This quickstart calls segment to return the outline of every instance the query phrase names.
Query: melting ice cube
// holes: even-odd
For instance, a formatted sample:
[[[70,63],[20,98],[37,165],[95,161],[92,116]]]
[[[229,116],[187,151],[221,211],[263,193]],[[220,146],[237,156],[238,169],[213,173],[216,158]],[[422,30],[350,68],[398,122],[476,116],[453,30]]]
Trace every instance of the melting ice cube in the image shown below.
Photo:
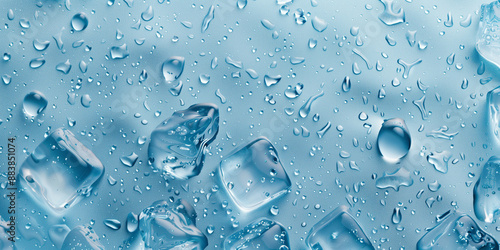
[[[234,151],[223,159],[220,164],[220,175],[222,183],[231,197],[238,207],[244,211],[248,211],[253,210],[288,192],[291,182],[278,157],[277,151],[269,140],[264,137],[259,137],[246,145]]]
[[[241,230],[234,233],[225,239],[224,244],[224,249],[227,250],[250,249],[257,249],[259,248],[269,250],[281,250],[290,249],[288,234],[285,228],[280,224],[272,220],[265,218],[260,218],[250,224]]]
[[[215,104],[207,103],[191,105],[188,109],[174,112],[172,116],[160,124],[152,133],[148,151],[150,160],[154,167],[180,179],[187,179],[199,174],[202,168],[206,148],[215,138],[218,132],[219,126],[219,113],[218,108]]]
[[[190,204],[183,200],[179,199],[173,204],[163,200],[157,201],[150,206],[144,209],[139,216],[139,226],[141,235],[146,247],[154,249],[172,249],[176,250],[189,249],[203,249],[207,247],[208,243],[207,237],[195,226],[196,218],[196,213],[194,209]]]
[[[500,188],[500,158],[493,156],[488,161],[484,166],[480,177],[476,183],[474,187],[474,191],[473,195],[474,201],[474,209],[476,217],[480,220],[485,222],[492,223],[494,219],[500,215],[500,195],[498,191]]]
[[[481,230],[478,224],[468,215],[455,211],[449,211],[438,218],[438,224],[424,235],[417,243],[417,250],[434,249],[499,249],[499,246],[497,242],[492,236]]]
[[[34,151],[25,161],[20,168],[19,173],[22,185],[32,192],[33,196],[49,205],[52,210],[58,212],[62,211],[74,205],[83,197],[90,194],[92,188],[103,173],[104,169],[103,165],[93,153],[74,137],[70,131],[60,127],[47,137]]]
[[[498,141],[500,141],[500,87],[498,87],[488,92],[487,96],[487,100],[489,113],[489,117],[488,121],[490,128],[497,140]]]
[[[354,218],[349,212],[348,206],[340,206],[333,211],[312,227],[306,239],[306,243],[309,248],[315,250],[356,249],[374,249],[370,241]]]
[[[104,250],[104,246],[100,243],[98,235],[96,234],[90,226],[78,226],[70,231],[67,235],[63,243],[62,248],[64,250],[68,249],[83,250]]]
[[[481,14],[479,23],[479,27],[476,39],[476,49],[480,56],[491,63],[500,68],[500,31],[499,27],[500,21],[500,1],[494,1],[488,4],[483,4],[481,7]]]

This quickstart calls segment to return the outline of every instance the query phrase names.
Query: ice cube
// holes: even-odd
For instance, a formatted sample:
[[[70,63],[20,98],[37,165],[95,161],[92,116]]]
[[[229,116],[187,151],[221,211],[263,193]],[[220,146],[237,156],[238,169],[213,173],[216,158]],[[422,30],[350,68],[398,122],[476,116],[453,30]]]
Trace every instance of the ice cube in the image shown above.
[[[474,187],[473,198],[474,209],[476,217],[480,220],[485,222],[492,223],[500,214],[500,195],[498,191],[500,188],[500,158],[493,156],[488,161],[484,166],[480,177],[476,183]]]
[[[196,213],[194,209],[190,204],[183,200],[179,199],[173,204],[163,200],[157,201],[150,206],[144,209],[139,216],[139,227],[141,235],[146,247],[154,249],[171,249],[175,250],[190,249],[203,249],[207,247],[208,243],[207,237],[196,227]]]
[[[87,225],[88,226],[78,226],[76,227],[68,233],[62,245],[62,249],[67,250],[65,249],[78,250],[103,250],[104,246],[100,243],[98,235],[95,233],[91,227]]]
[[[306,243],[309,248],[314,250],[355,249],[374,249],[370,241],[363,231],[361,227],[350,213],[348,207],[342,205],[337,208],[312,227],[306,239]]]
[[[469,216],[463,213],[455,211],[449,211],[438,218],[438,224],[424,235],[417,243],[417,250],[434,249],[499,249],[499,246],[497,242],[492,236],[481,230],[477,223]]]
[[[488,92],[487,97],[488,108],[489,114],[488,122],[490,129],[498,142],[500,142],[500,87],[498,87]]]
[[[247,144],[231,153],[222,160],[220,164],[220,175],[222,183],[232,199],[239,208],[244,211],[250,211],[255,209],[288,192],[291,182],[278,157],[278,153],[270,141],[264,137],[260,137]]]
[[[99,160],[93,153],[74,137],[73,133],[63,128],[59,128],[42,141],[34,151],[25,161],[21,166],[19,172],[22,185],[37,199],[47,204],[53,211],[58,212],[64,211],[74,205],[85,196],[89,195],[93,187],[104,172],[104,168],[102,164]]]
[[[479,23],[479,27],[476,39],[476,49],[480,56],[491,63],[500,68],[500,26],[499,28],[500,20],[500,2],[496,0],[488,4],[483,4],[481,7],[481,14]]]
[[[224,249],[227,250],[250,249],[257,249],[259,248],[269,250],[279,250],[290,249],[288,234],[285,228],[279,223],[266,218],[261,218],[256,220],[241,230],[234,233],[225,239],[224,244]]]
[[[155,168],[166,172],[172,176],[179,179],[187,179],[199,174],[202,168],[206,148],[215,138],[219,129],[219,113],[218,108],[215,104],[207,103],[191,105],[188,109],[174,112],[172,116],[160,124],[152,133],[148,151],[149,155],[150,161]]]

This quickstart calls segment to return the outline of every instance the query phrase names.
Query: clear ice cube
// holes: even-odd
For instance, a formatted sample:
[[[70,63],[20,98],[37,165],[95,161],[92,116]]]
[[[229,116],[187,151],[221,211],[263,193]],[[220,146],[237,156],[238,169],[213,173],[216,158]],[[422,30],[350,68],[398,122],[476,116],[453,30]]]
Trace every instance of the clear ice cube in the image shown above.
[[[250,211],[255,209],[288,192],[291,182],[278,157],[278,153],[270,141],[264,137],[260,137],[232,152],[221,161],[220,166],[220,175],[222,183],[232,199],[239,208],[244,211]]]
[[[479,27],[476,39],[476,49],[480,56],[491,63],[500,68],[500,25],[500,1],[496,0],[488,4],[483,4],[481,7],[481,14],[479,23]]]
[[[225,239],[224,244],[224,250],[252,249],[281,250],[290,249],[290,245],[286,229],[279,223],[266,218],[259,218],[241,230],[234,233]]]
[[[438,218],[438,224],[429,231],[417,242],[417,250],[436,249],[499,249],[499,246],[497,242],[492,236],[481,230],[478,224],[468,215],[455,211],[449,211]]]
[[[312,227],[306,239],[306,243],[309,248],[313,250],[320,250],[353,249],[374,249],[369,239],[365,234],[360,226],[354,218],[349,212],[349,208],[342,205],[337,208]]]
[[[103,173],[104,167],[97,157],[87,148],[82,143],[78,141],[70,131],[60,127],[44,139],[20,167],[19,173],[22,185],[37,199],[47,204],[54,212],[61,212],[74,205],[84,197],[90,194],[91,190]]]
[[[154,249],[171,249],[175,250],[192,249],[200,250],[206,248],[208,244],[207,238],[196,226],[196,213],[193,207],[184,200],[179,199],[174,203],[170,203],[166,201],[162,200],[157,201],[150,206],[144,209],[139,216],[139,227],[141,235],[146,247]]]
[[[104,246],[100,243],[98,235],[95,233],[91,227],[87,225],[88,226],[78,226],[71,230],[67,235],[63,243],[62,248],[64,250],[70,249],[73,250],[103,250]]]
[[[500,188],[500,158],[493,156],[488,161],[484,166],[480,177],[476,183],[474,187],[473,197],[474,211],[476,216],[479,220],[491,223],[500,215],[500,195],[498,191]]]
[[[148,151],[150,161],[155,168],[166,172],[172,176],[179,179],[187,179],[199,174],[203,164],[206,148],[215,138],[219,129],[219,113],[218,108],[215,104],[207,103],[191,105],[188,109],[174,112],[172,116],[160,124],[152,133]]]
[[[499,140],[500,142],[500,87],[498,87],[488,92],[487,97],[488,108],[489,116],[488,122],[493,135],[494,135],[498,142]]]

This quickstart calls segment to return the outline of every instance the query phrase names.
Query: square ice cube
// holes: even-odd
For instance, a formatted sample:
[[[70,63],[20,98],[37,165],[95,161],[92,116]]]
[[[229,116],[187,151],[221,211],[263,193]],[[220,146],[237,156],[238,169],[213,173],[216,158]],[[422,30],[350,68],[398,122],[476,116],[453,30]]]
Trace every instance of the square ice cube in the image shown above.
[[[500,52],[500,8],[500,2],[496,0],[488,4],[483,4],[481,7],[481,12],[478,31],[476,39],[476,49],[479,54],[485,59],[496,66],[500,68],[500,57],[498,56]]]
[[[60,127],[47,137],[34,151],[25,161],[20,168],[19,173],[22,185],[26,188],[32,191],[32,195],[48,205],[53,211],[58,212],[62,211],[76,204],[80,199],[89,194],[93,186],[103,173],[104,169],[103,165],[93,153],[74,137],[70,131]]]
[[[241,210],[246,211],[250,211],[255,209],[288,192],[291,182],[278,157],[277,151],[269,140],[264,137],[259,137],[246,145],[234,151],[220,162],[220,175],[222,183],[232,199]]]
[[[290,249],[290,246],[288,234],[285,228],[278,222],[265,218],[259,218],[241,230],[234,233],[225,239],[224,244],[224,249],[228,250],[245,249],[254,249],[281,250]]]
[[[318,250],[352,249],[374,249],[370,241],[356,221],[349,212],[348,206],[340,206],[339,207],[326,216],[313,226],[306,239],[306,243],[309,249]]]

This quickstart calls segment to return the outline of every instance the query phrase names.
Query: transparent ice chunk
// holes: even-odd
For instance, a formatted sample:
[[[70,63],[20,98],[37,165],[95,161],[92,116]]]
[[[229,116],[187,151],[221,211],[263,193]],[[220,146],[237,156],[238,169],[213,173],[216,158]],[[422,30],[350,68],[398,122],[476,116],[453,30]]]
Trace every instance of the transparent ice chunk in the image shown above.
[[[498,87],[488,92],[487,97],[487,102],[489,115],[488,122],[491,130],[497,141],[500,141],[500,87]]]
[[[310,250],[327,250],[348,249],[352,250],[357,249],[374,249],[370,241],[363,231],[361,227],[350,213],[348,207],[342,205],[337,208],[312,227],[306,239],[306,243]]]
[[[241,210],[246,211],[250,211],[255,209],[288,192],[291,182],[278,157],[277,151],[269,140],[264,137],[259,137],[228,155],[220,162],[220,175],[222,183],[232,199]]]
[[[436,249],[499,249],[499,246],[497,242],[492,236],[481,230],[478,224],[468,215],[455,211],[449,211],[436,219],[438,224],[429,231],[417,242],[417,250]]]
[[[76,227],[68,233],[63,243],[62,248],[64,250],[104,250],[104,246],[100,243],[98,235],[95,233],[91,227],[87,225],[88,226],[78,226]]]
[[[272,220],[265,218],[260,218],[251,223],[241,230],[234,233],[225,239],[224,244],[224,249],[227,250],[252,249],[281,250],[290,249],[290,245],[287,230],[280,224]]]
[[[103,173],[104,167],[100,161],[93,153],[74,137],[73,133],[63,128],[59,128],[47,137],[34,151],[25,161],[21,166],[19,172],[20,177],[23,187],[27,188],[35,198],[45,203],[55,212],[61,212],[71,207],[84,197],[90,194],[91,190]]]
[[[480,177],[476,183],[474,187],[473,197],[474,199],[474,211],[476,216],[479,220],[491,223],[500,215],[500,195],[498,191],[500,188],[500,158],[493,156],[488,161],[484,166]]]
[[[150,161],[155,168],[166,172],[172,176],[179,179],[187,179],[199,174],[202,168],[206,148],[215,138],[219,129],[219,113],[218,108],[215,104],[207,103],[201,103],[190,106],[187,110],[176,111],[171,117],[160,124],[152,133],[148,151]]]
[[[194,209],[190,204],[183,200],[179,199],[174,204],[163,200],[157,201],[150,206],[144,209],[139,216],[139,227],[141,235],[146,247],[154,249],[171,249],[175,250],[190,249],[200,250],[206,248],[208,244],[207,238],[196,226],[196,213]]]
[[[476,49],[480,56],[491,63],[500,68],[500,25],[500,1],[496,0],[488,4],[483,4],[481,7],[481,14],[479,23],[479,27],[476,39]]]

